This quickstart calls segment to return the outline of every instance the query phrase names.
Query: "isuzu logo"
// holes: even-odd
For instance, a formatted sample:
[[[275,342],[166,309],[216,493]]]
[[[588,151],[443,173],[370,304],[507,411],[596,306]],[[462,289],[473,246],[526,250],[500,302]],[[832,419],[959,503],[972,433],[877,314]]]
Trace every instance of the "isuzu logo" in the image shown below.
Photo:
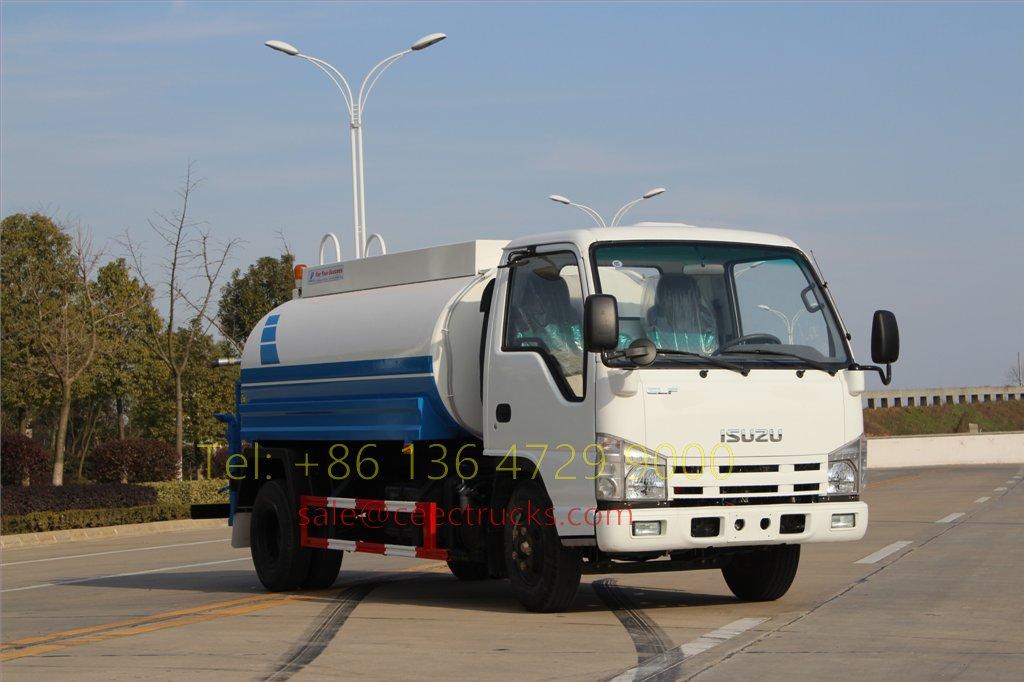
[[[749,429],[735,428],[729,429],[722,429],[720,433],[720,439],[722,443],[751,442],[781,442],[782,438],[782,428],[753,428]]]

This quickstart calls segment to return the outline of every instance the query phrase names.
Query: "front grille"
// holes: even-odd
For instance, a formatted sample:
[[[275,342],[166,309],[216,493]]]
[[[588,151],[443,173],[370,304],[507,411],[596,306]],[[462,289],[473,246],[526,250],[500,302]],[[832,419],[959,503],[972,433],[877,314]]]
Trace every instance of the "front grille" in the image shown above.
[[[812,494],[808,495],[803,495],[734,497],[715,497],[677,498],[668,503],[668,507],[728,506],[766,505],[771,504],[810,504],[818,501],[820,496]]]
[[[823,455],[763,457],[743,456],[730,453],[728,459],[720,454],[717,458],[705,458],[699,465],[680,465],[672,467],[673,474],[669,484],[671,492],[670,502],[686,506],[715,505],[746,505],[809,501],[825,488]]]
[[[732,473],[754,473],[779,472],[779,465],[737,465],[733,466],[718,466],[719,473],[729,474]]]
[[[721,493],[725,495],[749,494],[758,493],[778,493],[778,486],[770,485],[752,485],[750,486],[725,486],[720,488]]]

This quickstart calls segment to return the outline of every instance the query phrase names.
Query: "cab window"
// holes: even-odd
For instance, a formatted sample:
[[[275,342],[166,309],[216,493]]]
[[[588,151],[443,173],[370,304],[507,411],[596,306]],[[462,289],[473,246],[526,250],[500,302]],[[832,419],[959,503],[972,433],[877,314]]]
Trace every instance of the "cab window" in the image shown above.
[[[584,392],[583,298],[579,267],[574,254],[567,252],[541,254],[519,258],[510,264],[510,280],[503,350],[535,352],[540,354],[566,399],[581,400]]]

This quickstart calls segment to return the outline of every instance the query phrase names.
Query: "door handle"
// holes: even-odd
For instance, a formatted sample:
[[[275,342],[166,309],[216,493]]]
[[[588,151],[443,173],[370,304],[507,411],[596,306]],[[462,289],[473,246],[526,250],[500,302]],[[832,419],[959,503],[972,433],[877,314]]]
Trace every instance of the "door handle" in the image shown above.
[[[511,418],[511,408],[509,403],[500,403],[496,406],[495,417],[499,423],[508,423]]]

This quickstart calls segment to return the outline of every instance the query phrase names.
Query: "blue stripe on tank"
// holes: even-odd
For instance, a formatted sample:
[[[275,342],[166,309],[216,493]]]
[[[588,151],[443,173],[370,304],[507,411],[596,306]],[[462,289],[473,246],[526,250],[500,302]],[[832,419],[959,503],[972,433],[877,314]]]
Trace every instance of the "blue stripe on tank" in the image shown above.
[[[465,436],[464,430],[450,417],[433,382],[431,356],[249,368],[241,372],[242,395],[238,407],[242,438],[247,441],[436,440]],[[421,373],[428,376],[407,376]]]
[[[280,362],[276,346],[277,345],[273,343],[260,344],[260,356],[261,364],[277,364]]]
[[[314,379],[368,377],[398,374],[416,374],[429,373],[433,370],[431,356],[413,356],[413,357],[292,365],[286,365],[270,368],[242,368],[240,379],[243,384],[258,382],[283,381],[293,381]]]

